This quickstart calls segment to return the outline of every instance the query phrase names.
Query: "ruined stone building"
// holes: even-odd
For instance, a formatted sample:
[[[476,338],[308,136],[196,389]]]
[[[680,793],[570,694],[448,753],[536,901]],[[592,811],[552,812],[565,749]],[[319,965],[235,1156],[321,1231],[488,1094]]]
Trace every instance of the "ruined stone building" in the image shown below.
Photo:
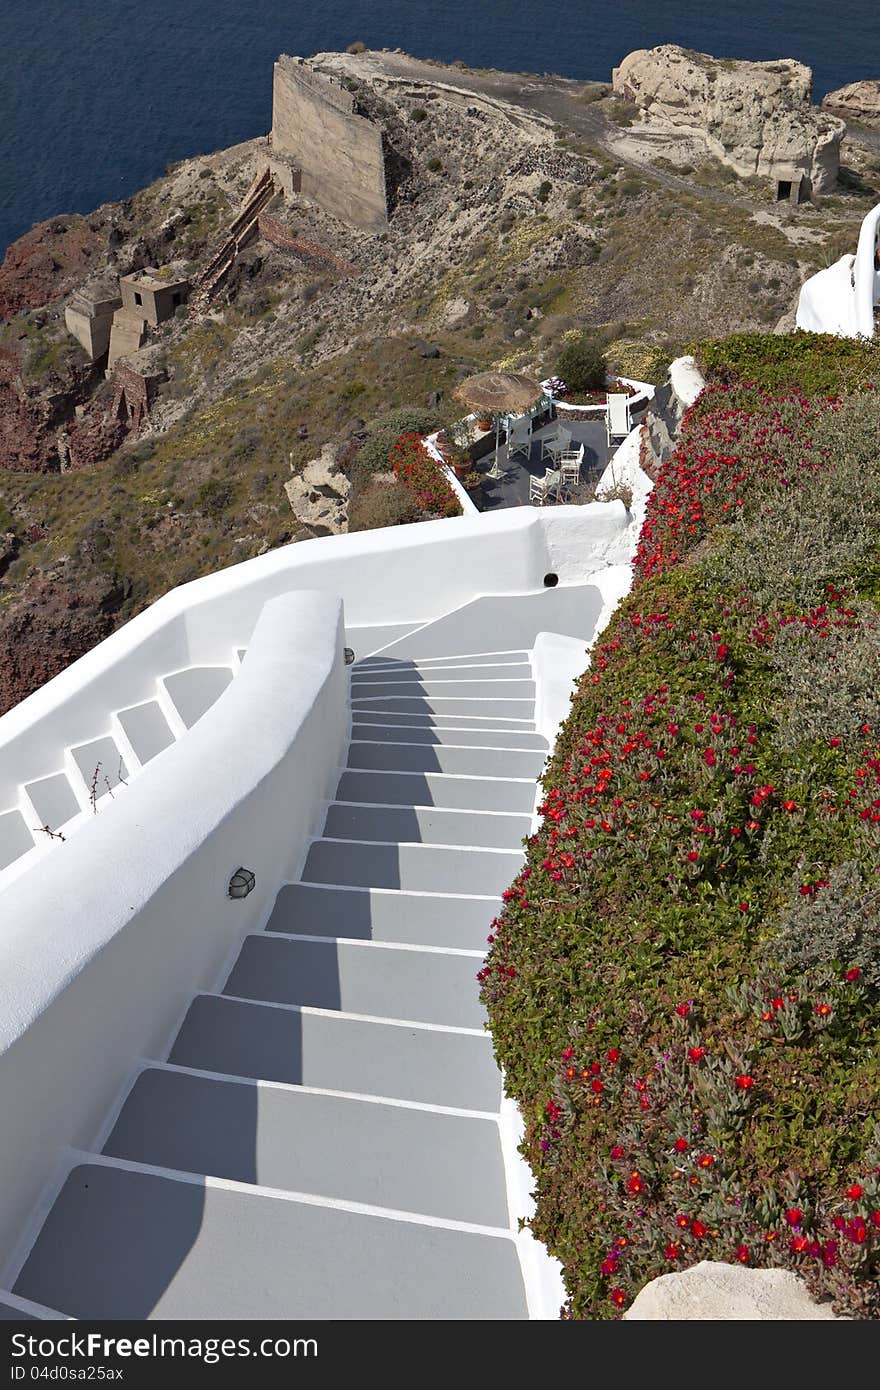
[[[313,68],[304,58],[282,55],[274,66],[273,121],[269,142],[269,166],[280,187],[289,196],[301,192],[325,211],[354,226],[381,232],[387,225],[390,207],[406,162],[395,147],[386,125],[372,113],[365,113],[361,99],[338,80]]]
[[[186,301],[189,289],[189,281],[176,275],[172,269],[169,273],[161,273],[151,267],[120,278],[121,305],[114,313],[109,341],[108,372],[112,371],[117,361],[138,351],[148,339],[150,327],[155,327],[173,316],[179,306]]]

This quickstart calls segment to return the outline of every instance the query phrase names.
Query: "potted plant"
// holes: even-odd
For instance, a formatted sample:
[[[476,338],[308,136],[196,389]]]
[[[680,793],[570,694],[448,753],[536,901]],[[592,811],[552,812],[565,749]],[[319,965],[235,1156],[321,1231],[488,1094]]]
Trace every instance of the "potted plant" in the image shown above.
[[[466,491],[475,497],[480,494],[484,479],[483,475],[472,468],[459,478],[459,480]]]
[[[469,452],[462,446],[456,443],[450,442],[444,445],[443,452],[447,463],[452,469],[457,479],[461,482],[472,469],[472,463]]]

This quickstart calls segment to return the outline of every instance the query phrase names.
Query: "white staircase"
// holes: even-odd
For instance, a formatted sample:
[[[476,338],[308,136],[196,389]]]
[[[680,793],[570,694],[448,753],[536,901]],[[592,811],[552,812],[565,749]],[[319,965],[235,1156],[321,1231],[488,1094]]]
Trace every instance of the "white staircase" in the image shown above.
[[[443,620],[398,639],[351,669],[352,736],[321,837],[309,846],[300,881],[281,886],[266,930],[248,936],[221,986],[192,1000],[166,1058],[144,1061],[94,1152],[77,1154],[14,1282],[11,1294],[44,1310],[78,1318],[523,1318],[529,1316],[516,1198],[509,1193],[500,1117],[501,1088],[475,980],[500,895],[520,867],[548,744],[534,729],[535,686],[526,648],[454,655],[454,626]],[[503,647],[510,634],[483,602],[473,624]],[[539,604],[515,626],[520,636],[542,622]],[[458,639],[468,651],[468,607],[459,612]]]

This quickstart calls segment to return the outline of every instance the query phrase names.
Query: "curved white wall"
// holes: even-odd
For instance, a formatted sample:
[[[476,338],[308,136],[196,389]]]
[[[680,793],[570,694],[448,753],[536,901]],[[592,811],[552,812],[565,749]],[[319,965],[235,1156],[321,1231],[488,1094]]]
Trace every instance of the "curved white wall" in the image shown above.
[[[153,762],[107,814],[94,819],[70,842],[4,891],[0,957],[0,1099],[3,1185],[0,1191],[0,1251],[8,1255],[17,1237],[17,1221],[34,1205],[65,1145],[88,1144],[136,1056],[158,1055],[194,991],[211,987],[233,943],[265,921],[280,880],[295,875],[324,801],[331,795],[348,734],[347,677],[343,660],[343,614],[338,596],[306,591],[286,594],[268,603],[259,618],[242,673],[170,754]],[[242,864],[256,873],[256,888],[244,901],[227,898],[230,875]]]
[[[0,719],[0,813],[19,811],[32,832],[42,820],[29,808],[25,785],[58,772],[66,762],[73,781],[78,781],[85,822],[92,818],[84,783],[67,749],[111,734],[124,747],[115,711],[163,697],[160,677],[192,667],[229,668],[237,663],[236,652],[247,647],[262,606],[273,597],[297,588],[313,588],[342,596],[349,631],[356,626],[427,622],[479,596],[534,591],[542,586],[544,573],[553,570],[562,582],[579,582],[597,567],[627,521],[621,507],[594,504],[586,507],[559,507],[546,511],[524,508],[295,543],[175,589]],[[0,884],[36,867],[60,844],[37,834],[28,858],[0,871]]]
[[[880,298],[880,279],[875,270],[875,252],[880,224],[880,203],[863,218],[855,256],[845,255],[833,265],[819,272],[806,281],[801,290],[796,313],[796,327],[809,331],[870,338],[874,336],[874,306]]]

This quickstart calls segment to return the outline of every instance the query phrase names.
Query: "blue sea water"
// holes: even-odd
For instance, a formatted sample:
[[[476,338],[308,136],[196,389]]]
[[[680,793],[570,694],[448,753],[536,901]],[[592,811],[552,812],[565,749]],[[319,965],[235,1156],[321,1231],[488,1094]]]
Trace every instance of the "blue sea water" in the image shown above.
[[[630,50],[671,41],[718,55],[755,59],[794,57],[813,67],[815,99],[847,81],[880,76],[880,8],[875,0],[669,0],[426,0],[117,0],[0,0],[0,249],[39,220],[60,212],[86,212],[104,201],[127,196],[159,175],[170,161],[233,144],[268,130],[271,114],[271,64],[280,51],[301,54],[340,49],[358,38],[374,48],[399,46],[416,55],[511,70],[553,72],[576,78],[609,80],[611,68]]]

